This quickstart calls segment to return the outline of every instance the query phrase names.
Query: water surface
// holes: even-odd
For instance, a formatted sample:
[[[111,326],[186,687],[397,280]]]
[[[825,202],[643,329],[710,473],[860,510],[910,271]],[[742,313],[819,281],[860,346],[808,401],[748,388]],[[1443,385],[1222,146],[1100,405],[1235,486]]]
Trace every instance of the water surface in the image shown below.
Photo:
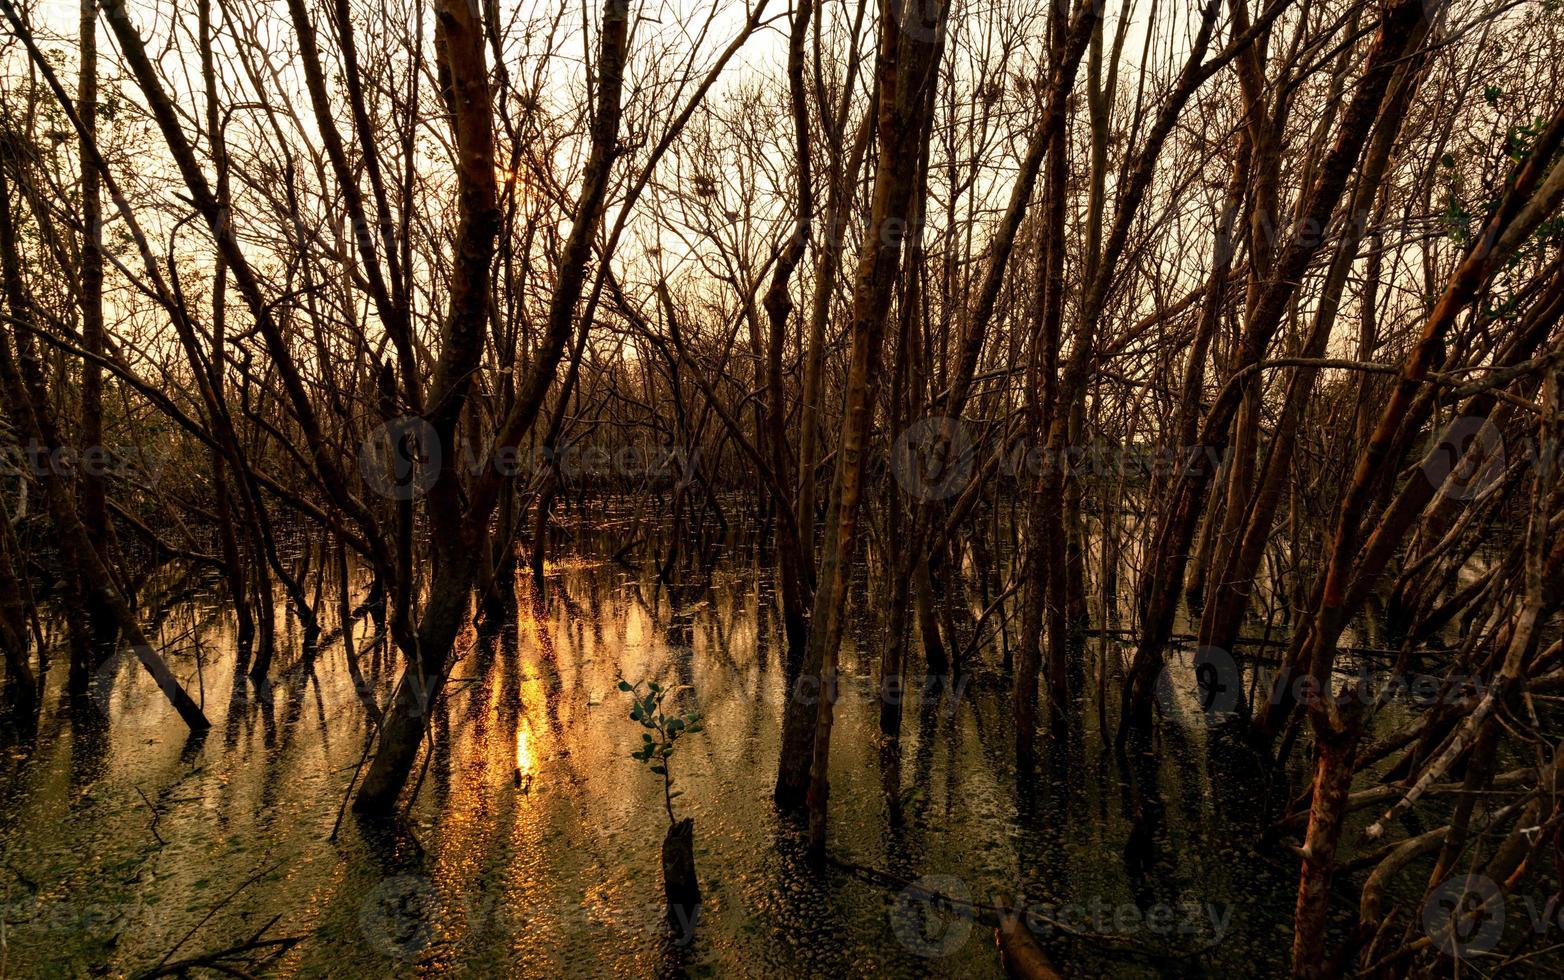
[[[709,580],[672,592],[652,575],[586,553],[549,565],[542,602],[524,585],[519,622],[494,639],[465,634],[453,682],[435,710],[435,737],[415,803],[395,827],[365,825],[340,809],[372,732],[360,691],[386,703],[397,665],[367,621],[355,628],[356,664],[333,642],[311,662],[280,655],[273,685],[260,691],[235,674],[232,625],[209,596],[185,603],[161,625],[179,669],[201,693],[214,730],[192,742],[140,669],[124,664],[90,706],[47,712],[36,746],[9,749],[1,784],[8,975],[129,975],[256,937],[303,937],[266,969],[278,976],[496,975],[539,976],[999,976],[992,927],[929,905],[930,891],[991,906],[1030,908],[1056,961],[1074,975],[1256,974],[1286,967],[1296,863],[1251,848],[1276,793],[1185,704],[1160,738],[1161,764],[1137,755],[1122,766],[1102,745],[1093,707],[1073,744],[1048,746],[1039,771],[1016,787],[1004,680],[991,665],[952,683],[911,684],[899,768],[876,735],[874,603],[860,598],[842,660],[842,689],[832,756],[831,865],[813,869],[802,856],[801,831],[770,804],[785,683],[771,580],[752,557],[721,556]],[[689,686],[677,696],[707,716],[706,732],[682,740],[674,763],[680,815],[694,816],[705,906],[689,942],[662,922],[659,849],[666,822],[660,781],[629,757],[641,736],[616,685],[620,676]]]

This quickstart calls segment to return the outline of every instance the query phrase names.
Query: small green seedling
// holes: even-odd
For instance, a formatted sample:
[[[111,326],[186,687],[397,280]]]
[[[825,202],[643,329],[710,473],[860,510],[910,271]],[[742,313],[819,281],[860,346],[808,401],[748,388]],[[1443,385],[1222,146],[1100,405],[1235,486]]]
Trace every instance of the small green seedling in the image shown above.
[[[671,801],[681,793],[675,790],[670,764],[676,743],[682,736],[703,731],[702,719],[697,711],[669,716],[664,709],[664,701],[670,695],[688,686],[666,687],[651,681],[633,684],[621,679],[618,686],[621,691],[632,695],[633,703],[629,717],[644,727],[641,748],[631,753],[631,757],[647,765],[652,773],[660,775],[664,782],[665,805],[670,823],[676,823]]]

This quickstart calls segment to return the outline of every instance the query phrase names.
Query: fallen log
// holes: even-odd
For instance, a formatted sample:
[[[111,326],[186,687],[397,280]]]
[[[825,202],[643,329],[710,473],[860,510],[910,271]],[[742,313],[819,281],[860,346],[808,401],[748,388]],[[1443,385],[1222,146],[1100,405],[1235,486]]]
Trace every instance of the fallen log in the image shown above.
[[[1013,980],[1063,980],[1063,975],[1057,970],[1041,945],[1019,918],[1002,918],[994,931],[1005,975]]]

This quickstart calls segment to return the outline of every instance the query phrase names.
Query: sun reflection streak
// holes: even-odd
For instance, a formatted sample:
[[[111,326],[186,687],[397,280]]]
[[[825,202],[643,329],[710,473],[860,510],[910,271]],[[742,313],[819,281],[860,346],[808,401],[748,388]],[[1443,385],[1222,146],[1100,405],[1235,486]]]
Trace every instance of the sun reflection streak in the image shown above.
[[[515,770],[515,784],[526,792],[530,792],[531,782],[535,772],[535,761],[531,736],[527,723],[524,718],[518,725],[516,735]]]

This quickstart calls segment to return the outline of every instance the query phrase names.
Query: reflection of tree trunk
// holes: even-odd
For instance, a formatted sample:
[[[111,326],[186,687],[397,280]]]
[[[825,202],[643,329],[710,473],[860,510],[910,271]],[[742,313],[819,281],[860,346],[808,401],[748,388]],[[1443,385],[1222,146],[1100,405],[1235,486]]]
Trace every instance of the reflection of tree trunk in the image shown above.
[[[0,498],[0,646],[3,650],[6,668],[4,692],[5,708],[16,717],[19,727],[30,726],[40,704],[39,683],[30,665],[26,582],[20,576],[21,556],[13,552],[14,534],[4,500]]]

